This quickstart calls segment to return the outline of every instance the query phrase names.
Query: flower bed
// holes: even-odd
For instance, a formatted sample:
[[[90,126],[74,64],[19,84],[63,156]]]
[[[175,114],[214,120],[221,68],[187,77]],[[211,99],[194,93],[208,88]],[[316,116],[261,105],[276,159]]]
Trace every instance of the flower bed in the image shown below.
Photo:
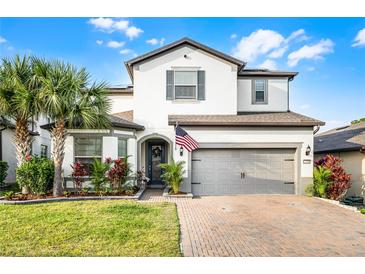
[[[139,200],[145,190],[144,186],[138,190],[132,193],[126,193],[125,191],[105,193],[101,194],[102,193],[91,192],[87,194],[70,193],[65,196],[60,197],[56,197],[50,194],[42,195],[26,194],[16,193],[12,198],[6,197],[0,197],[0,204],[30,204],[41,203],[54,202],[71,201],[94,200]]]
[[[193,198],[193,194],[191,193],[181,192],[179,191],[178,193],[174,194],[171,189],[170,187],[166,187],[164,190],[163,195],[163,197],[167,197],[182,198]]]

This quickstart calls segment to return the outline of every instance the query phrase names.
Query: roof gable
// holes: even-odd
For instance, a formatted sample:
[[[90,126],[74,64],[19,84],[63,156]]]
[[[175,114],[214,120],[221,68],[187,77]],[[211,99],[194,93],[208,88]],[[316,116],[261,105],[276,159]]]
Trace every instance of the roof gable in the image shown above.
[[[184,45],[189,45],[195,48],[199,49],[219,58],[229,62],[238,66],[238,70],[242,69],[246,64],[246,63],[233,57],[226,54],[204,45],[189,38],[183,38],[174,42],[152,51],[145,54],[141,55],[126,62],[125,61],[125,65],[130,76],[133,81],[133,65],[165,53],[166,52],[173,50]]]

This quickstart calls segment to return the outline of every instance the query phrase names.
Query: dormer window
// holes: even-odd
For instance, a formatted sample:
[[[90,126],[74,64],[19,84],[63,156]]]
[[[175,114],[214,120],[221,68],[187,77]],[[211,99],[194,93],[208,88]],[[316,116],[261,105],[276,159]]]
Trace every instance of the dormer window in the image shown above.
[[[201,70],[184,70],[167,70],[166,79],[166,100],[205,100],[205,71]]]
[[[267,80],[265,79],[255,79],[253,80],[252,81],[252,104],[266,104],[268,103]]]

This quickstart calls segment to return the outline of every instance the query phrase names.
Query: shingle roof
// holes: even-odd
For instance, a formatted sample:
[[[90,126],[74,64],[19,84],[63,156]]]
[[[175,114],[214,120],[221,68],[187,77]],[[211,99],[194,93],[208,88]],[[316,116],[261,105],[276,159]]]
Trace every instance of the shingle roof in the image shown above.
[[[168,115],[168,121],[169,125],[175,125],[178,121],[179,125],[192,126],[309,126],[324,125],[325,123],[319,120],[314,119],[294,112],[289,111],[287,112],[250,112],[240,113],[236,115]]]
[[[140,130],[144,130],[144,126],[143,126],[127,120],[114,115],[108,115],[108,118],[113,127],[125,128],[130,129]],[[51,123],[43,125],[42,124],[41,128],[49,130],[54,124],[55,123]]]
[[[315,136],[314,141],[314,152],[317,153],[329,152],[352,151],[356,151],[361,149],[365,147],[365,121],[360,123],[354,124],[347,126],[335,129],[330,130],[322,133]]]
[[[200,43],[189,38],[185,37],[181,39],[174,42],[142,55],[136,57],[126,62],[125,61],[126,68],[132,80],[133,76],[132,67],[133,65],[160,54],[180,46],[184,44],[187,44],[207,52],[222,59],[230,62],[239,66],[239,70],[246,65],[246,63],[231,56],[216,50]]]
[[[263,76],[282,77],[289,77],[290,80],[294,78],[298,73],[299,72],[281,71],[277,70],[259,69],[244,69],[240,71],[239,70],[238,76],[241,77],[245,77],[258,76],[256,77]]]
[[[127,120],[114,115],[109,115],[109,119],[114,127],[128,128],[133,129],[140,130],[144,130],[144,126],[137,124],[133,122]]]

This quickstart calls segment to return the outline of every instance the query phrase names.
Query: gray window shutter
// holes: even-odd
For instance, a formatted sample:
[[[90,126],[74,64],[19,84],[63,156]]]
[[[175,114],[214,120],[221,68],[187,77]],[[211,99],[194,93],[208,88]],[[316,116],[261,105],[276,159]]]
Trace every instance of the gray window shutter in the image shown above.
[[[172,70],[167,70],[166,73],[166,99],[169,100],[173,100],[174,98],[174,71]]]
[[[265,81],[265,85],[264,100],[264,104],[268,104],[268,79],[266,79]]]
[[[256,92],[255,81],[253,78],[251,81],[251,103],[254,104],[256,103]]]
[[[205,100],[205,71],[201,70],[199,70],[198,73],[198,100]]]

